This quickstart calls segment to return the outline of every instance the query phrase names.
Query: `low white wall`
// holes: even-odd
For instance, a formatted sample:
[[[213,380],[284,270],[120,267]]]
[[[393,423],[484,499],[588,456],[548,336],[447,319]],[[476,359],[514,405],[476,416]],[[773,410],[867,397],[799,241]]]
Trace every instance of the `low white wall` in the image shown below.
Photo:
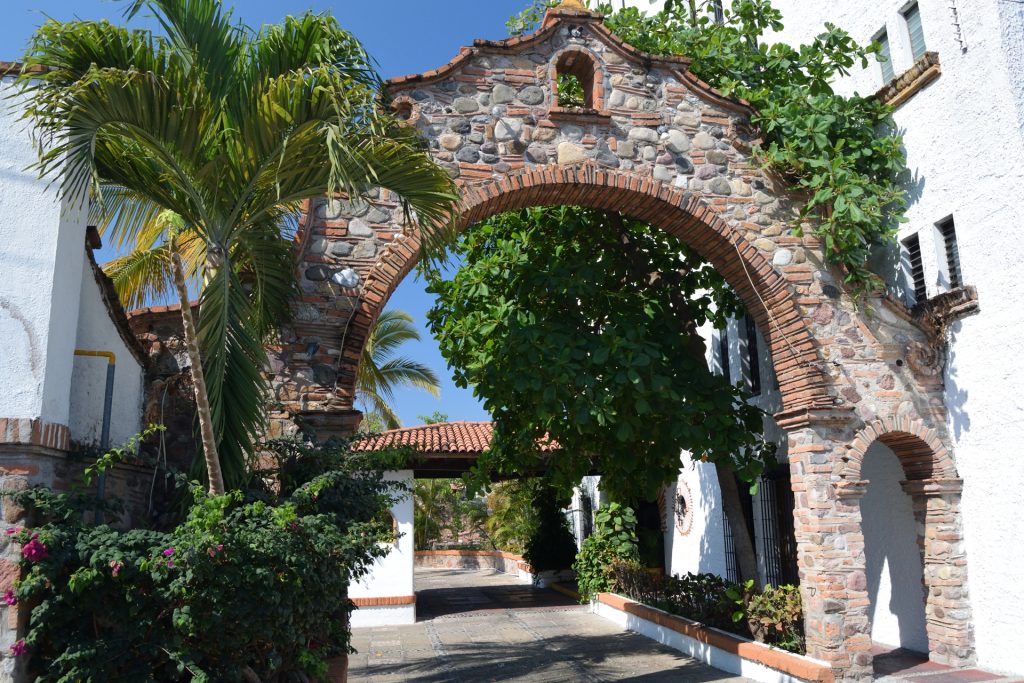
[[[591,608],[595,613],[627,630],[643,635],[664,645],[679,651],[696,660],[720,670],[765,683],[800,683],[800,679],[755,662],[745,660],[738,656],[692,638],[606,604],[594,601]]]
[[[385,626],[407,625],[416,623],[416,613],[415,604],[407,605],[391,605],[358,607],[351,614],[350,627],[355,628],[367,628]]]
[[[116,356],[110,434],[110,447],[118,446],[141,430],[143,391],[143,368],[124,342],[105,304],[88,258],[83,252],[82,258],[84,262],[80,288],[79,316],[77,330],[76,349],[113,352]],[[102,357],[75,356],[71,379],[70,420],[71,438],[76,444],[98,446],[100,441],[108,359]]]
[[[377,598],[414,596],[414,571],[413,502],[411,491],[391,507],[391,512],[397,522],[399,537],[397,542],[387,555],[376,562],[371,572],[360,581],[351,585],[349,591],[349,598]],[[413,623],[415,619],[415,605],[386,605],[359,608],[352,614],[352,625],[356,627]],[[385,479],[401,482],[411,487],[414,473],[410,470],[385,473]]]

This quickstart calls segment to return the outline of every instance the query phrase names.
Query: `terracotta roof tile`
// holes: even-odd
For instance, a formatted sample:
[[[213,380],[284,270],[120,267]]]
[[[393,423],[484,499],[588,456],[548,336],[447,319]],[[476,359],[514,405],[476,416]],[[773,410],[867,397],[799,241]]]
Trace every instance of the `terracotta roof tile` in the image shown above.
[[[387,431],[367,438],[353,445],[354,450],[366,452],[382,450],[393,447],[412,447],[423,453],[455,453],[478,454],[488,449],[492,440],[493,422],[451,422],[417,426]],[[542,446],[542,451],[552,451],[557,449],[557,444],[549,442]]]

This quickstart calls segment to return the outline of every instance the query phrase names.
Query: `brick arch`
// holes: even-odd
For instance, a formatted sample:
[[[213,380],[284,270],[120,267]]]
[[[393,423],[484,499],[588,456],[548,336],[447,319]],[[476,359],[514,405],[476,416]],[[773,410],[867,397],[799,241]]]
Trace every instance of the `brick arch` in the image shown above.
[[[831,406],[834,402],[818,367],[817,345],[802,319],[786,280],[773,268],[772,264],[737,231],[730,227],[699,193],[685,191],[658,182],[587,166],[573,168],[554,166],[514,173],[485,184],[463,188],[458,230],[503,212],[534,206],[571,204],[621,212],[660,228],[681,239],[717,269],[745,303],[770,349],[785,410]],[[358,358],[369,331],[394,290],[420,259],[420,239],[414,231],[389,244],[363,282],[361,301],[344,339],[343,358]],[[340,395],[352,396],[350,387],[340,387]]]
[[[886,417],[872,421],[856,434],[848,450],[848,459],[843,476],[849,481],[859,481],[866,452],[875,441],[883,443],[892,450],[900,461],[908,481],[936,480],[951,480],[959,477],[952,456],[935,429],[927,427],[922,419],[907,417]]]

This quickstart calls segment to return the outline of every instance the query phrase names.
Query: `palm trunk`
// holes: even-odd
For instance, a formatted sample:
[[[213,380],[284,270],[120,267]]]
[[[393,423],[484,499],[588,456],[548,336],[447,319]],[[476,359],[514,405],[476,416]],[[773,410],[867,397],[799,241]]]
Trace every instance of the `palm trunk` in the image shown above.
[[[753,544],[751,531],[747,523],[740,497],[739,489],[733,470],[727,466],[716,463],[716,470],[722,496],[723,507],[732,531],[732,535],[740,581],[753,580],[755,585],[760,586],[756,555]]]
[[[182,261],[177,249],[176,238],[172,237],[168,243],[171,254],[174,283],[180,299],[184,334],[187,350],[190,361],[204,456],[208,479],[208,492],[212,495],[222,495],[225,490],[213,426],[212,416],[199,349],[194,319],[188,294]]]

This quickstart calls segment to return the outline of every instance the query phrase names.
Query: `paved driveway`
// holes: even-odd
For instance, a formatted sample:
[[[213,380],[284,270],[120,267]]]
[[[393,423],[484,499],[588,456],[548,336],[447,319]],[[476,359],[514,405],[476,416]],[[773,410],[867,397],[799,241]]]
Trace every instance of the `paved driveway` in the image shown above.
[[[485,570],[421,569],[416,573],[418,624],[407,626],[354,629],[353,644],[359,653],[350,658],[350,681],[379,683],[412,681],[420,683],[503,681],[568,683],[573,682],[631,681],[637,683],[705,681],[747,681],[701,664],[639,635],[625,632],[571,600],[549,590],[541,590],[519,584],[504,574]]]

